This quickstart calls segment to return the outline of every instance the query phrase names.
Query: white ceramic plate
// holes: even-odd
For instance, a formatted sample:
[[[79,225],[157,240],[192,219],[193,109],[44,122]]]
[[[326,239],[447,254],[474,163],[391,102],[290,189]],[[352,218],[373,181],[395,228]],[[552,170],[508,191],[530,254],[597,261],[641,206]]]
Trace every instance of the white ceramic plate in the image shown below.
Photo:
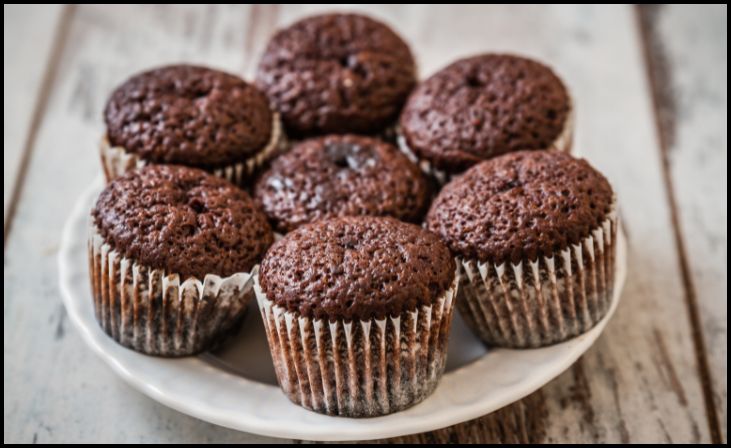
[[[143,355],[118,345],[102,331],[95,320],[87,271],[87,228],[90,210],[103,183],[100,178],[79,199],[65,226],[59,258],[61,291],[69,316],[88,344],[101,357],[126,381],[152,398],[183,413],[230,428],[275,437],[317,440],[354,440],[384,438],[433,430],[465,421],[492,412],[533,392],[561,373],[589,348],[601,333],[616,307],[626,274],[626,243],[622,232],[618,236],[616,282],[612,306],[600,323],[587,333],[563,343],[544,348],[527,350],[486,349],[467,329],[457,312],[452,327],[447,370],[435,392],[423,402],[407,410],[382,417],[359,419],[326,416],[311,412],[291,403],[277,386],[261,320],[255,306],[249,312],[240,332],[219,352],[181,359],[166,359]]]

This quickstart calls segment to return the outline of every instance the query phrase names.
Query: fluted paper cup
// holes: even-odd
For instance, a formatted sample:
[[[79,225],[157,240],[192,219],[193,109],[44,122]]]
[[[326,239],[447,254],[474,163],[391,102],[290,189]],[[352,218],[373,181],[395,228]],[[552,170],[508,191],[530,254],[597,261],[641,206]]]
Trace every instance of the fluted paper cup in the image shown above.
[[[276,305],[263,294],[255,275],[255,292],[264,323],[278,381],[283,391],[291,401],[308,409],[324,414],[355,417],[367,417],[388,414],[407,408],[421,401],[434,391],[444,371],[451,318],[458,284],[456,276],[448,290],[432,305],[405,312],[399,316],[348,322],[343,320],[330,321],[305,317]]]
[[[256,154],[240,162],[213,170],[212,173],[240,186],[244,186],[263,165],[287,146],[286,139],[281,129],[281,124],[278,114],[273,114],[272,132],[269,141],[265,147]],[[107,182],[121,176],[130,171],[143,167],[149,163],[136,154],[127,151],[124,147],[111,145],[105,133],[100,144],[100,153],[102,166]]]
[[[523,260],[517,264],[509,263],[495,264],[457,257],[460,286],[460,297],[456,305],[467,324],[487,345],[516,348],[540,347],[564,341],[587,331],[600,321],[609,309],[613,293],[617,227],[616,201],[606,219],[579,243],[558,252],[533,260]]]
[[[124,257],[105,242],[92,223],[88,245],[91,286],[96,319],[104,331],[121,345],[147,354],[172,357],[192,355],[212,348],[241,322],[249,302],[254,297],[252,273],[238,273],[225,277],[209,274],[202,280],[192,277],[182,282],[178,274],[150,268]]]

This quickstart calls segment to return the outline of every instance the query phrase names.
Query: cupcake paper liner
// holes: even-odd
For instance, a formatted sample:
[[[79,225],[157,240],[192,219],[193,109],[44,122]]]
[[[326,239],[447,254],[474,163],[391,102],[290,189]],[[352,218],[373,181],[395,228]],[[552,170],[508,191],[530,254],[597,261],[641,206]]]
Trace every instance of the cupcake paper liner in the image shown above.
[[[610,307],[613,293],[616,239],[618,222],[615,202],[605,221],[578,244],[573,245],[549,256],[540,257],[534,261],[524,260],[516,264],[510,263],[495,264],[457,257],[460,286],[460,296],[456,305],[467,324],[487,345],[517,348],[541,347],[563,341],[587,331],[600,321]]]
[[[436,180],[440,187],[449,182],[455,175],[439,169],[435,167],[431,162],[425,159],[419,158],[416,154],[408,145],[405,138],[399,129],[398,134],[396,139],[398,148],[428,176]],[[571,153],[575,122],[575,111],[572,102],[570,108],[563,130],[550,146],[543,149]]]
[[[183,356],[195,354],[211,348],[239,324],[244,315],[248,302],[254,297],[252,273],[237,273],[224,278],[211,274],[206,275],[203,281],[191,277],[181,283],[179,275],[147,267],[123,256],[110,247],[92,223],[88,245],[91,286],[96,318],[103,330],[116,341],[122,345],[147,354],[163,356]]]
[[[266,331],[278,381],[282,389],[290,400],[310,410],[325,414],[354,417],[367,417],[387,414],[407,408],[421,401],[433,392],[444,371],[451,318],[458,284],[456,275],[450,287],[433,305],[406,312],[396,317],[355,321],[313,319],[288,311],[269,300],[261,289],[256,275],[254,288]]]
[[[278,114],[273,114],[272,132],[269,141],[265,147],[255,155],[241,162],[213,170],[212,173],[240,186],[252,178],[253,174],[275,155],[287,146],[286,140],[281,129],[281,123]],[[100,151],[102,166],[107,182],[123,175],[127,172],[144,166],[149,163],[137,155],[128,151],[122,146],[111,146],[106,133],[100,144]]]

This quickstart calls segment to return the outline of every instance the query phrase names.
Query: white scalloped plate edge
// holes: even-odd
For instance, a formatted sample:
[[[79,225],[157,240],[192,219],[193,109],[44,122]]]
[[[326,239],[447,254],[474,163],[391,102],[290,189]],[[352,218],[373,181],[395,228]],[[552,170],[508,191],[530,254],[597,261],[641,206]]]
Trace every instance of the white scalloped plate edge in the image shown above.
[[[618,233],[616,276],[612,304],[606,316],[590,331],[566,342],[543,348],[528,350],[491,349],[485,356],[444,375],[436,391],[422,403],[404,411],[381,417],[358,419],[326,416],[308,411],[291,403],[277,387],[243,378],[214,367],[198,358],[167,359],[146,356],[120,346],[103,332],[94,319],[86,263],[86,224],[93,197],[101,188],[101,179],[97,179],[80,197],[65,225],[59,255],[60,289],[70,319],[79,330],[86,343],[124,380],[156,401],[181,412],[225,427],[272,437],[330,441],[359,440],[393,437],[438,429],[482,416],[527,396],[569,368],[596,340],[615,311],[626,276],[626,242],[621,227]]]

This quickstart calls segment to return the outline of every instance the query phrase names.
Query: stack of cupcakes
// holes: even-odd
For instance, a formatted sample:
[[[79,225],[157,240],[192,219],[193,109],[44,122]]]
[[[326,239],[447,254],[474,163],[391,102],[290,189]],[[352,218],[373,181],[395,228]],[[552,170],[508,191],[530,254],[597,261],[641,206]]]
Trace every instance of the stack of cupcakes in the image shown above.
[[[254,84],[217,70],[187,65],[166,66],[134,76],[113,92],[105,110],[106,132],[101,145],[102,166],[108,183],[93,209],[89,243],[90,274],[96,315],[102,328],[121,344],[149,355],[188,356],[212,349],[239,325],[250,301],[256,296],[279,384],[289,399],[307,409],[331,415],[365,417],[397,412],[424,400],[437,386],[444,370],[453,309],[456,305],[470,327],[487,345],[520,348],[550,345],[587,331],[605,315],[611,300],[617,222],[616,201],[609,182],[585,161],[569,156],[573,131],[573,104],[567,88],[551,69],[536,61],[512,55],[486,54],[459,60],[417,85],[416,65],[408,44],[385,24],[358,14],[331,14],[307,18],[276,32],[265,49]]]

